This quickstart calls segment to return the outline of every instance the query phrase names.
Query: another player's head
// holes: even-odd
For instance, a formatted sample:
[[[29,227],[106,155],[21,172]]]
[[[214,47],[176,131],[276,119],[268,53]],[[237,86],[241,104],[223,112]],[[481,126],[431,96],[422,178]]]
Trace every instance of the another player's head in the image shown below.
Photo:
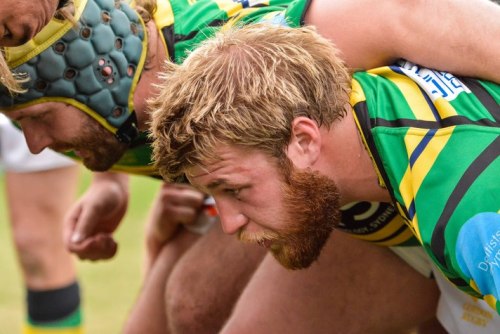
[[[11,118],[18,122],[22,127],[32,152],[36,153],[47,147],[60,151],[73,150],[91,170],[106,170],[120,158],[138,132],[134,110],[134,93],[143,70],[147,51],[147,37],[143,20],[127,3],[113,0],[74,0],[73,19],[55,18],[28,42],[18,47],[6,48],[5,55],[9,66],[15,74],[25,76],[28,80],[21,85],[24,92],[12,95],[4,91],[0,97],[0,108]]]

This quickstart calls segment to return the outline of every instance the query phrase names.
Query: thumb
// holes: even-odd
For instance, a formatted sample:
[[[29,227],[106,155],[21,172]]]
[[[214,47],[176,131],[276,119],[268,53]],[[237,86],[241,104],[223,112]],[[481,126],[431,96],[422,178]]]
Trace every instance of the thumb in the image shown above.
[[[80,203],[75,203],[66,214],[64,218],[63,225],[63,239],[67,245],[71,244],[75,228],[76,225],[80,215],[81,215],[82,207]]]
[[[81,242],[87,238],[95,233],[95,226],[97,223],[98,219],[96,212],[90,208],[81,207],[78,216],[75,216],[74,221],[74,225],[72,233],[71,232],[70,242],[75,244]]]

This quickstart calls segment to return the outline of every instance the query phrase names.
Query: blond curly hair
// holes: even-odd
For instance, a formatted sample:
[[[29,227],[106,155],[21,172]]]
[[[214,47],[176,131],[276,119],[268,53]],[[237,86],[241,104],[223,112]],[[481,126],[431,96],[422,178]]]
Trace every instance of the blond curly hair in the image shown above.
[[[153,141],[153,156],[156,166],[163,177],[171,181],[182,175],[188,168],[217,158],[215,154],[216,149],[221,143],[241,145],[258,149],[273,157],[282,158],[291,136],[291,123],[297,116],[305,116],[326,127],[345,116],[350,88],[350,75],[332,43],[321,36],[311,27],[297,28],[279,27],[262,24],[255,24],[228,30],[201,44],[181,65],[166,63],[159,95],[150,101],[152,116],[151,130]]]

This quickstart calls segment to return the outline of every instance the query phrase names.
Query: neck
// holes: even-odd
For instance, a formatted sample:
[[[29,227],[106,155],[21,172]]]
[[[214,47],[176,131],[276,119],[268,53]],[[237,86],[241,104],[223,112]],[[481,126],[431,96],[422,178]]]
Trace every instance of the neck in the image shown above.
[[[152,98],[157,92],[155,84],[159,83],[158,74],[161,71],[163,62],[166,60],[167,54],[156,26],[153,20],[151,20],[147,23],[148,45],[147,58],[134,94],[134,108],[137,118],[139,130],[143,131],[147,130],[150,117],[147,107],[147,99]]]
[[[378,184],[378,179],[375,167],[369,154],[363,143],[351,111],[350,110],[342,120],[337,122],[328,129],[323,129],[324,133],[323,147],[324,151],[322,155],[324,158],[322,170],[326,171],[326,174],[334,180],[339,188],[341,195],[341,203],[345,204],[356,201],[370,201],[391,202],[389,192]]]

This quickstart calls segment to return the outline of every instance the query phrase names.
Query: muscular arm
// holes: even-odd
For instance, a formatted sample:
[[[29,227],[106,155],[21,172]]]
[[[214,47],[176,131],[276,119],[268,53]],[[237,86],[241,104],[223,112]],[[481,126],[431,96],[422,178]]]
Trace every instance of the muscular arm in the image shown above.
[[[410,1],[402,0],[383,0],[379,1],[365,0],[313,0],[305,18],[306,24],[314,25],[322,35],[332,40],[342,52],[349,67],[356,68],[371,68],[388,64],[398,58],[404,58],[426,66],[452,72],[459,75],[480,77],[500,83],[500,6],[487,0],[441,0],[437,1],[417,0]]]

